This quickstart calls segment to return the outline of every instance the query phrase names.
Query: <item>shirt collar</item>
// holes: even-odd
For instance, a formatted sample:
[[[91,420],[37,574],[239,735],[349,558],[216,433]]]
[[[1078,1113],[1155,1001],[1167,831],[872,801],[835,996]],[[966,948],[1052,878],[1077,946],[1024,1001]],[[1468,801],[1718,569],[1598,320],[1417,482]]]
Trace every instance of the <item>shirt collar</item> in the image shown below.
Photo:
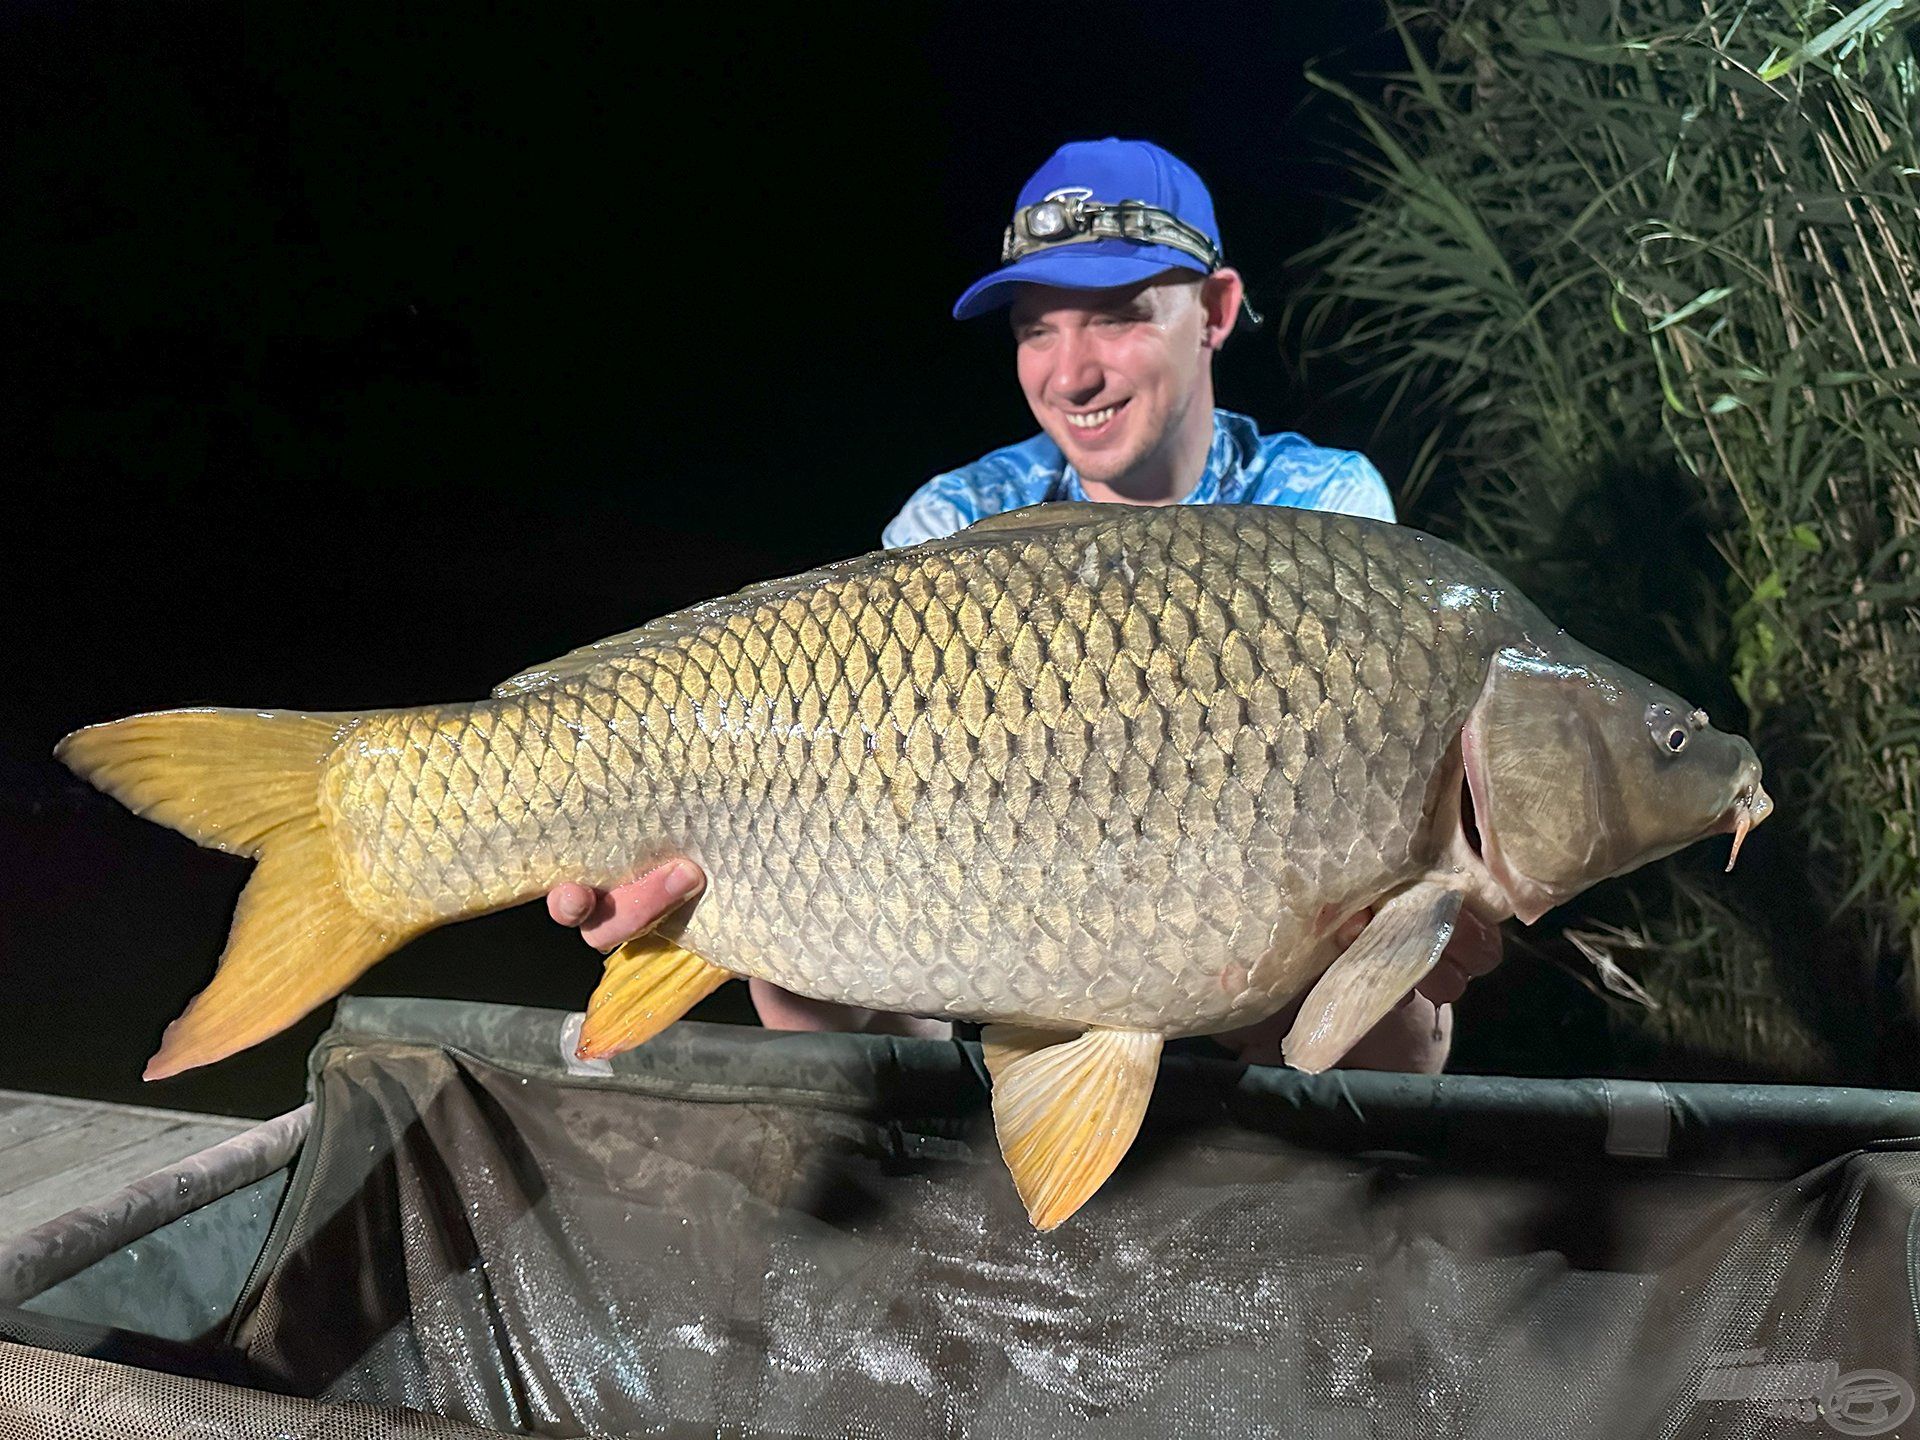
[[[1247,490],[1247,467],[1258,451],[1258,431],[1256,423],[1249,417],[1217,408],[1213,416],[1213,435],[1203,473],[1195,487],[1181,502],[1189,504],[1237,503]],[[1089,500],[1079,475],[1071,464],[1065,464],[1058,487],[1058,498],[1074,501]]]

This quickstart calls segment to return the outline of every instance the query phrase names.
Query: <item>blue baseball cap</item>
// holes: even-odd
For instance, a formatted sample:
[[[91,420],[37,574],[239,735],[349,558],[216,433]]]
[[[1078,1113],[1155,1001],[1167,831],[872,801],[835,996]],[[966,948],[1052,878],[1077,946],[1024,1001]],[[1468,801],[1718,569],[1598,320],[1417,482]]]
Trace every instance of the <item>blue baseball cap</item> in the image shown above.
[[[1070,143],[1059,148],[1027,181],[1018,198],[1017,213],[1051,199],[1073,196],[1106,207],[1133,200],[1163,211],[1206,238],[1218,256],[1219,239],[1211,196],[1194,169],[1152,142],[1111,138]],[[1011,303],[1015,284],[1034,283],[1070,288],[1101,289],[1133,284],[1177,267],[1207,275],[1214,266],[1186,250],[1144,239],[1112,236],[1058,243],[1019,255],[970,286],[953,305],[955,319],[970,318]]]

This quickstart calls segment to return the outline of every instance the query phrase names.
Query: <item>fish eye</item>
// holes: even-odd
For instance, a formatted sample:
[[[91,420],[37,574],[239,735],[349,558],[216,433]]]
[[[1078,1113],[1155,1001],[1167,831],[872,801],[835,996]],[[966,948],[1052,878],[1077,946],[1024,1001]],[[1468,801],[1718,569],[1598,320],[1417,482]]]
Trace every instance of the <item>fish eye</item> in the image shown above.
[[[1695,722],[1695,716],[1704,721],[1704,714],[1696,710],[1684,719],[1671,707],[1663,703],[1654,703],[1648,707],[1645,718],[1650,738],[1667,753],[1677,754],[1685,749],[1692,729],[1701,728]]]

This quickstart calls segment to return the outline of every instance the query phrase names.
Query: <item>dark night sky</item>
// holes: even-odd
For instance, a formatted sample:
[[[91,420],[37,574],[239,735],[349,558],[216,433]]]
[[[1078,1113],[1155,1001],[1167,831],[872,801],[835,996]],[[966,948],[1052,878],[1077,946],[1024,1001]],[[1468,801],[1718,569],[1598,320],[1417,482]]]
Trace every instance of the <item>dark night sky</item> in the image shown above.
[[[1,463],[20,483],[4,525],[8,678],[0,747],[0,963],[6,979],[0,1085],[268,1114],[299,1099],[302,1059],[322,1019],[211,1070],[143,1089],[137,1074],[161,1027],[204,981],[247,866],[128,816],[47,758],[65,730],[139,710],[204,703],[337,710],[473,698],[525,664],[743,583],[869,548],[904,496],[924,477],[1032,432],[999,321],[952,322],[951,299],[992,261],[1018,183],[1059,142],[1111,133],[1151,136],[1191,161],[1215,190],[1227,251],[1271,309],[1285,257],[1323,222],[1325,111],[1302,113],[1304,59],[1350,47],[1385,63],[1366,5],[1210,5],[1203,29],[1179,6],[910,5],[746,20],[740,12],[593,7],[72,6],[11,5],[0,25]],[[426,937],[357,987],[577,1007],[594,981],[594,957],[531,908]],[[1229,346],[1219,373],[1222,401],[1280,428],[1303,423],[1272,328]],[[1365,443],[1364,417],[1321,410],[1309,433],[1326,443]]]

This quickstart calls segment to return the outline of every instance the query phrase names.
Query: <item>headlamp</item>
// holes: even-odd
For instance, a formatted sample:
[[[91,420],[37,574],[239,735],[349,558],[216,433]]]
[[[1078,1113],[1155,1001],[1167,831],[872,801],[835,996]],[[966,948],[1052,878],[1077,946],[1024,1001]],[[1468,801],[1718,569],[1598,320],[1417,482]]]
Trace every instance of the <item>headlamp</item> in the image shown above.
[[[1019,210],[1004,234],[1001,263],[1005,264],[1044,249],[1112,237],[1171,247],[1202,261],[1210,274],[1225,263],[1221,252],[1205,234],[1164,209],[1134,199],[1108,203],[1094,201],[1089,190],[1065,190]]]

